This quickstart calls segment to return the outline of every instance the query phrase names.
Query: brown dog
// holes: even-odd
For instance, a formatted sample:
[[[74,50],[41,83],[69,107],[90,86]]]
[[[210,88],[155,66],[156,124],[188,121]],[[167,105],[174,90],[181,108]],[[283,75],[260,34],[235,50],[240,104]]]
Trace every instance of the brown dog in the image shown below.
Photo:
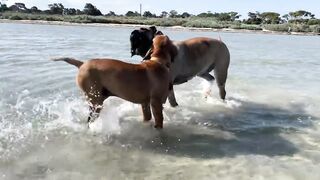
[[[155,121],[155,128],[163,128],[163,117],[162,110],[170,89],[172,89],[172,84],[169,69],[172,61],[177,54],[177,50],[167,36],[162,35],[160,36],[156,36],[153,41],[153,52],[149,61],[145,61],[140,64],[132,64],[112,59],[93,59],[83,63],[83,62],[70,58],[63,58],[53,59],[56,61],[65,61],[79,68],[77,79],[78,86],[83,90],[89,102],[90,110],[90,114],[88,118],[88,123],[93,122],[93,118],[97,118],[102,107],[104,100],[111,96],[116,96],[131,102],[141,104],[144,120],[147,121],[151,120],[150,104]]]

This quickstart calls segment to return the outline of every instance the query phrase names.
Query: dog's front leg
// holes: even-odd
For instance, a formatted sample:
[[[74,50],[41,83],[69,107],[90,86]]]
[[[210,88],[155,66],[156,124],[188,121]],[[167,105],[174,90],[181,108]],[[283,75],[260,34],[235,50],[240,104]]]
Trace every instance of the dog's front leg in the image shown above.
[[[150,121],[152,117],[151,116],[150,103],[148,102],[149,103],[145,103],[141,104],[143,115],[143,121],[146,122]]]
[[[173,88],[169,91],[168,98],[169,102],[172,107],[174,107],[178,106],[178,102],[177,104],[176,100]]]
[[[153,114],[155,121],[155,125],[154,127],[158,129],[162,129],[163,127],[163,108],[162,104],[161,99],[151,99],[152,114]]]

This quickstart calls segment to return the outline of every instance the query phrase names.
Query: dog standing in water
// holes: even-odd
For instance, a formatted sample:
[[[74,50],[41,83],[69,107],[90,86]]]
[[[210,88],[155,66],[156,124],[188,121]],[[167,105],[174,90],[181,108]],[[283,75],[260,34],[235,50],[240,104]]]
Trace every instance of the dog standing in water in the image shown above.
[[[172,80],[175,85],[184,83],[196,76],[203,78],[211,84],[215,79],[219,89],[220,99],[225,100],[226,93],[225,87],[230,59],[229,51],[226,45],[220,40],[202,37],[197,37],[199,38],[194,38],[183,41],[173,42],[178,52],[170,69]],[[148,59],[150,54],[148,54],[149,50],[152,45],[152,39],[157,35],[162,33],[153,26],[147,28],[141,28],[138,30],[133,30],[130,36],[131,48],[131,55],[139,55]],[[169,99],[170,105],[174,107],[178,105],[176,101],[173,89],[169,93]],[[214,77],[209,73],[213,70],[214,72]]]
[[[85,94],[89,102],[90,110],[90,114],[88,118],[88,123],[92,122],[99,116],[104,100],[111,96],[115,96],[134,103],[141,104],[144,121],[151,121],[151,115],[150,104],[155,121],[155,128],[163,128],[163,105],[167,98],[169,92],[172,88],[171,78],[169,73],[169,69],[173,60],[177,53],[177,50],[168,37],[163,35],[158,35],[153,40],[152,52],[150,60],[144,61],[140,64],[132,64],[112,59],[94,59],[84,62],[82,62],[72,58],[63,58],[53,59],[56,61],[64,61],[79,68],[77,79],[77,83],[80,88]]]

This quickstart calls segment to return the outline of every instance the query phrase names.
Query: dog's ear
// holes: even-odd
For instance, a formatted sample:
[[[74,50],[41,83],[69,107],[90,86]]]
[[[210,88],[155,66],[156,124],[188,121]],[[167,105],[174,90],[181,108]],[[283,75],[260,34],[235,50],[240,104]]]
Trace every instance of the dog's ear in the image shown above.
[[[138,37],[140,32],[138,31],[140,30],[136,30],[132,31],[130,35],[130,38],[131,42],[134,38]]]
[[[139,30],[134,30],[131,32],[131,36],[135,34],[139,33]]]
[[[142,28],[141,26],[140,31],[148,31],[148,29],[143,27]]]
[[[160,31],[158,31],[154,34],[157,35],[165,35]]]
[[[155,26],[150,26],[149,28],[152,32],[152,34],[154,34],[158,31],[157,30]]]
[[[173,45],[172,41],[170,41],[170,52],[169,50],[171,58],[171,62],[174,62],[174,60],[178,53],[178,51],[177,47]]]

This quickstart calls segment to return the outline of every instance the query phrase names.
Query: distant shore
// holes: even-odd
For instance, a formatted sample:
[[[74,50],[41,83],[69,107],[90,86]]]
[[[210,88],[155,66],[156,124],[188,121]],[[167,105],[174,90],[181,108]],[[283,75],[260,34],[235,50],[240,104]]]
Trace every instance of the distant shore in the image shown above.
[[[265,34],[286,35],[296,35],[309,36],[313,36],[320,35],[320,34],[311,32],[285,32],[266,30],[253,30],[243,29],[221,28],[203,28],[193,27],[173,26],[156,26],[160,29],[170,29],[174,30],[191,31],[198,31],[217,32],[238,33],[244,33]],[[0,19],[0,23],[6,23],[27,24],[31,24],[50,25],[54,25],[75,26],[86,26],[107,27],[137,27],[135,28],[142,27],[148,27],[151,25],[131,24],[126,24],[104,23],[76,23],[60,21],[55,21],[33,20],[18,20]]]

